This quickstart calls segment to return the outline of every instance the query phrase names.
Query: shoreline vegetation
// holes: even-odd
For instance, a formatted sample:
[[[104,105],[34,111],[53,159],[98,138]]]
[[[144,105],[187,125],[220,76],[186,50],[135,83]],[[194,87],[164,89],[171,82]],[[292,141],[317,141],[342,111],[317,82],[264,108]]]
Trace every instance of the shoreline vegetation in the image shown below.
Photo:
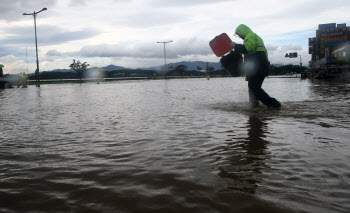
[[[88,78],[80,80],[81,79],[52,79],[40,80],[40,84],[65,84],[69,83],[73,84],[90,83],[102,83],[116,81],[122,81],[129,80],[127,81],[142,80],[160,80],[181,79],[195,78],[202,79],[208,79],[208,78],[209,77],[202,75],[204,76],[158,76],[154,78],[142,77],[132,77],[110,78],[97,79],[93,78]],[[279,75],[269,76],[267,77],[274,78],[300,78],[300,74],[294,74],[292,75]],[[233,78],[235,77],[227,76],[224,77],[220,76],[211,76],[209,79],[212,78]],[[28,80],[28,85],[34,85],[36,84],[36,80]],[[244,77],[242,76],[237,76],[240,77]]]
[[[101,70],[97,71],[85,70],[80,74],[74,71],[46,71],[40,72],[40,84],[52,84],[75,83],[95,83],[125,80],[141,80],[152,79],[154,80],[167,79],[202,78],[208,78],[206,79],[215,78],[240,77],[244,77],[244,74],[240,73],[229,73],[226,69],[214,70],[213,66],[205,70],[187,70],[187,66],[183,65],[179,65],[167,72],[152,70],[129,70],[131,69],[108,71]],[[304,69],[303,67],[292,65],[287,65],[278,67],[270,66],[270,77],[284,77],[282,78],[300,77],[296,74],[300,74]],[[37,84],[35,74],[30,74],[26,76],[28,85],[33,85]],[[11,79],[11,76],[17,76],[15,75],[7,75],[7,79]],[[17,83],[12,83],[12,85],[17,85]]]
[[[188,70],[186,65],[179,65],[174,68],[170,67],[167,72],[156,70],[127,69],[115,70],[111,71],[99,70],[84,70],[81,77],[78,72],[72,71],[46,71],[40,72],[40,80],[57,79],[68,79],[105,78],[130,78],[141,77],[152,78],[156,77],[159,78],[164,77],[162,78],[173,77],[171,78],[182,77],[235,77],[244,76],[242,72],[230,73],[225,69],[219,69],[215,70],[214,68],[209,66],[208,68],[204,70],[200,68],[196,70]],[[292,65],[287,65],[278,67],[270,66],[270,71],[269,75],[283,75],[293,73],[301,73],[304,69],[303,67]],[[29,80],[35,80],[35,74],[29,74]]]

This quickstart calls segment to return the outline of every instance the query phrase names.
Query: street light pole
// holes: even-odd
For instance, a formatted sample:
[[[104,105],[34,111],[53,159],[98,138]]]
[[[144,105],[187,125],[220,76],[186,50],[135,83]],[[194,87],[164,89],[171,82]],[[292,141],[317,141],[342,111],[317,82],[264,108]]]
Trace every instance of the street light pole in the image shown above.
[[[36,56],[37,68],[35,72],[37,82],[36,86],[39,87],[40,87],[40,83],[39,66],[38,51],[37,38],[36,21],[36,15],[41,12],[47,10],[47,8],[43,8],[43,9],[37,12],[33,11],[35,12],[29,14],[25,13],[22,14],[25,15],[33,15],[34,19],[35,36],[36,53]]]
[[[300,72],[302,77],[303,70],[302,66],[302,62],[301,55],[299,53],[300,59],[300,67],[301,71]]]
[[[166,63],[166,45],[165,44],[172,42],[174,41],[172,39],[171,41],[157,42],[158,43],[163,43],[164,47],[164,63],[165,77],[166,75],[167,68]]]

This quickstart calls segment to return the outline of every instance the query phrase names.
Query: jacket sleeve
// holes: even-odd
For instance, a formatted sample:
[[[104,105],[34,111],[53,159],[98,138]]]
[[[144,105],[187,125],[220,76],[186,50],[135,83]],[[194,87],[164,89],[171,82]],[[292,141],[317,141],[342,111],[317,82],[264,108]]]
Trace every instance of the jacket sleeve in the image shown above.
[[[254,53],[256,50],[256,44],[254,36],[254,34],[250,34],[249,36],[248,34],[244,40],[244,45],[248,53]]]
[[[236,44],[234,47],[235,51],[241,54],[247,54],[248,52],[245,46],[241,44]]]

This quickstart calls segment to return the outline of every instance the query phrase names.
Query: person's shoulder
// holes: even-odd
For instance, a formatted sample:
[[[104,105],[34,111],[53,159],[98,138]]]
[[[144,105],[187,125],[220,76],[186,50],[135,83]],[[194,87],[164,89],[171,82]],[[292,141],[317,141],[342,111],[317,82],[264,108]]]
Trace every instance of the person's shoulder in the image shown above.
[[[253,32],[249,33],[248,33],[245,38],[249,38],[247,39],[252,38],[253,38],[257,36],[257,34]]]
[[[247,35],[248,39],[251,39],[256,41],[260,39],[261,39],[261,37],[255,33],[253,32]]]
[[[252,33],[251,32],[252,36],[257,37],[259,37],[259,35],[253,32]]]

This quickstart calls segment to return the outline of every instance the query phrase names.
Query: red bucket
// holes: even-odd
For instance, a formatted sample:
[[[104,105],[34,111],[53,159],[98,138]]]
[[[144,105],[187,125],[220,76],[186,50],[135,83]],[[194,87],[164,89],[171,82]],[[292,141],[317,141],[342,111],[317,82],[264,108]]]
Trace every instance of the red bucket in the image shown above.
[[[225,33],[223,33],[217,36],[209,42],[209,44],[212,50],[217,57],[220,57],[224,55],[230,51],[231,49],[232,51],[231,42],[232,42],[228,35]]]

